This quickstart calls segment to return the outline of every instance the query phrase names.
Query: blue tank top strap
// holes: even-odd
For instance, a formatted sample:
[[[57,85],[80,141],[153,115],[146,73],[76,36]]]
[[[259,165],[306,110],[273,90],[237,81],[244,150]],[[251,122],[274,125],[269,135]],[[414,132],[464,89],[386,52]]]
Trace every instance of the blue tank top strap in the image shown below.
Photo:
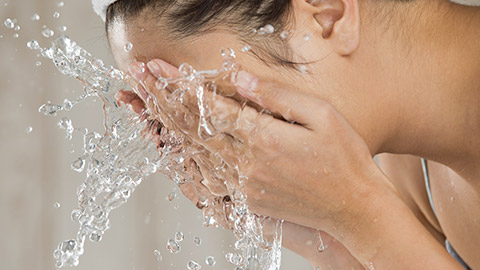
[[[421,160],[422,164],[422,168],[424,176],[427,194],[433,212],[436,217],[436,212],[431,190],[430,179],[429,175],[427,162],[426,160],[422,158]],[[447,239],[445,242],[445,246],[450,255],[454,258],[467,270],[471,270],[471,269],[458,254]]]
[[[430,180],[429,176],[428,169],[427,161],[423,158],[421,160],[422,164],[422,168],[424,176],[426,188],[427,193],[430,204],[431,207],[435,216],[436,216],[436,212],[435,208],[431,191]]]

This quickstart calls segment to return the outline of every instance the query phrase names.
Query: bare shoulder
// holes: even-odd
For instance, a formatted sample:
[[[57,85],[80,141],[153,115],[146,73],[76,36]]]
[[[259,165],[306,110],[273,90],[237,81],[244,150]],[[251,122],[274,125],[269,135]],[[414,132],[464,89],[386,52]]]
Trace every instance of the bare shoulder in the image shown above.
[[[480,249],[480,234],[475,232],[480,232],[480,183],[465,180],[446,165],[430,161],[427,162],[432,198],[436,212],[433,212],[426,190],[425,180],[422,167],[421,158],[408,155],[381,154],[377,156],[377,163],[393,184],[402,198],[422,223],[441,244],[447,238],[457,252],[473,269],[477,269],[480,264],[478,253]]]
[[[420,157],[409,155],[381,154],[376,157],[378,165],[388,177],[397,190],[401,197],[414,213],[422,224],[434,235],[439,242],[443,242],[444,238],[442,230],[434,213],[430,204],[426,189],[425,180]]]

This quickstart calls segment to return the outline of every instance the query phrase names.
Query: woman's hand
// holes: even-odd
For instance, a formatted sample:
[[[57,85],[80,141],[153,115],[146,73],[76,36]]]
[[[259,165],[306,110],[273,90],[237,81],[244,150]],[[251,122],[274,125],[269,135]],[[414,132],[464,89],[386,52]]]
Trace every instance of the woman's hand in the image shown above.
[[[364,141],[333,107],[320,99],[304,95],[271,83],[262,81],[243,71],[238,75],[237,88],[241,95],[267,109],[282,116],[283,120],[276,118],[269,114],[263,114],[249,106],[245,107],[233,100],[206,91],[204,101],[209,113],[210,122],[219,134],[208,140],[202,140],[198,134],[198,110],[197,103],[189,100],[192,96],[185,95],[183,104],[173,104],[168,98],[169,92],[156,90],[155,85],[158,78],[171,76],[177,69],[159,60],[154,60],[148,64],[150,72],[135,72],[135,65],[132,72],[141,83],[141,91],[145,91],[153,98],[145,101],[151,106],[150,111],[162,110],[179,128],[212,153],[219,153],[222,158],[233,167],[238,166],[240,173],[247,178],[244,188],[250,209],[258,214],[291,221],[308,227],[322,229],[334,233],[339,229],[348,226],[362,217],[376,193],[388,189],[377,166],[374,162]],[[154,99],[157,104],[151,104]]]
[[[241,187],[247,196],[247,202],[251,210],[260,215],[286,220],[307,227],[325,231],[340,241],[357,260],[367,269],[459,269],[458,265],[418,221],[410,210],[401,200],[373,160],[365,142],[331,105],[319,99],[296,92],[272,83],[263,81],[245,72],[239,72],[236,84],[239,93],[249,100],[282,117],[277,117],[259,112],[250,106],[243,106],[236,101],[210,92],[205,92],[202,101],[206,110],[206,117],[216,134],[206,140],[198,132],[200,110],[195,99],[195,93],[186,93],[181,102],[172,102],[169,91],[156,89],[157,78],[172,77],[178,72],[176,68],[160,60],[153,60],[148,65],[148,71],[138,64],[132,64],[130,72],[139,81],[138,90],[152,115],[168,121],[212,153],[218,153],[225,162],[238,170],[239,175],[245,178]]]

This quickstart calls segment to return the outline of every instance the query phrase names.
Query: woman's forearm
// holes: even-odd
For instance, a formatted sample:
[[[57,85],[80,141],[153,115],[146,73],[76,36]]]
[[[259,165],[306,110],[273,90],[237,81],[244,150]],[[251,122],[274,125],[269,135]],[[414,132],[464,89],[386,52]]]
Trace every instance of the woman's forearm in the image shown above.
[[[407,206],[392,191],[375,195],[370,201],[363,217],[332,233],[336,238],[340,240],[355,258],[363,264],[366,269],[402,269],[463,269],[434,238],[417,219]]]
[[[283,228],[283,240],[282,245],[292,251],[303,257],[311,263],[314,267],[319,266],[323,269],[363,269],[362,265],[356,260],[342,244],[329,235],[323,232],[320,233],[322,238],[325,249],[321,252],[317,251],[320,245],[319,234],[318,230],[306,227],[285,221]]]

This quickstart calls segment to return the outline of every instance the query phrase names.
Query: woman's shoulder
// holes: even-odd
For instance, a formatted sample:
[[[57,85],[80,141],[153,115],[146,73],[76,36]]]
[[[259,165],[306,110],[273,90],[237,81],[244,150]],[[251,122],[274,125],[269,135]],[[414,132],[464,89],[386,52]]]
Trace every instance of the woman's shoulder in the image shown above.
[[[376,156],[377,163],[382,170],[387,176],[396,189],[399,194],[404,201],[415,214],[419,220],[439,241],[443,241],[444,237],[437,219],[433,211],[428,197],[423,169],[422,168],[422,162],[420,157],[409,155],[385,154],[381,154]]]

